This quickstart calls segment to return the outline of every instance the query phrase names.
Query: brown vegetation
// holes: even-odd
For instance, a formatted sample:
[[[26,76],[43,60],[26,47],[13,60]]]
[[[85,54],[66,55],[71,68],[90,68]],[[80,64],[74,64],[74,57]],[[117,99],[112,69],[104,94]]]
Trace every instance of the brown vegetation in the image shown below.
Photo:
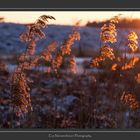
[[[75,56],[72,53],[71,48],[75,41],[80,39],[80,34],[77,27],[74,27],[64,42],[60,45],[58,42],[54,41],[47,46],[46,49],[39,54],[36,54],[37,41],[46,37],[43,30],[47,25],[49,19],[55,19],[55,17],[43,15],[33,24],[28,25],[27,29],[20,37],[21,41],[27,44],[26,51],[18,57],[18,63],[13,72],[9,72],[5,64],[0,62],[0,91],[1,96],[0,103],[2,107],[0,117],[0,128],[11,128],[9,127],[17,128],[140,128],[139,117],[140,116],[139,109],[139,104],[140,98],[139,94],[140,84],[140,69],[139,65],[140,63],[139,58],[135,56],[138,48],[138,37],[135,32],[131,32],[128,34],[125,51],[120,53],[117,52],[114,45],[117,41],[117,30],[116,26],[119,22],[119,16],[116,16],[110,19],[101,29],[100,38],[101,44],[99,53],[90,60],[92,61],[84,63],[85,68],[82,74],[77,73],[77,65]],[[129,52],[132,57],[127,59],[126,55]],[[45,70],[38,70],[38,68],[44,66]],[[7,112],[5,119],[3,119],[3,113]]]

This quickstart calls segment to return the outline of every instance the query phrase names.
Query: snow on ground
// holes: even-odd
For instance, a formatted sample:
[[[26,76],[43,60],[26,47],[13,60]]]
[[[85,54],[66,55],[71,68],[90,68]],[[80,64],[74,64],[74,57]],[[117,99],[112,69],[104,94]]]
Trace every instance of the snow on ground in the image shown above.
[[[85,70],[83,66],[84,61],[86,61],[90,62],[91,57],[90,59],[90,57],[86,57],[82,58],[78,57],[76,58],[77,70],[77,74],[82,74],[84,71]],[[12,70],[13,72],[16,67],[16,64],[7,64],[7,67],[8,71],[12,72]],[[46,71],[46,68],[48,67],[44,66],[40,66],[36,68],[33,70],[42,71]],[[94,68],[90,69],[85,69],[90,72],[91,71],[95,73],[97,73],[99,70],[100,72],[102,71],[97,69],[97,68]]]
[[[9,54],[14,53],[18,53],[24,50],[26,45],[20,41],[19,37],[21,33],[25,31],[26,27],[26,26],[21,24],[7,23],[0,23],[0,53]],[[81,27],[80,30],[81,36],[81,40],[76,42],[73,47],[73,49],[75,52],[79,51],[86,54],[87,53],[92,54],[95,50],[99,49],[100,45],[100,31],[102,31],[98,28],[88,27]],[[46,38],[38,42],[37,51],[41,51],[43,49],[51,42],[55,40],[61,44],[67,36],[71,31],[72,30],[72,26],[54,25],[49,25],[48,28],[44,29],[44,30],[46,34]],[[128,29],[119,29],[118,32],[118,43],[114,46],[123,46],[126,41],[128,32],[134,30],[132,31],[136,31],[136,32],[140,38],[140,30]]]

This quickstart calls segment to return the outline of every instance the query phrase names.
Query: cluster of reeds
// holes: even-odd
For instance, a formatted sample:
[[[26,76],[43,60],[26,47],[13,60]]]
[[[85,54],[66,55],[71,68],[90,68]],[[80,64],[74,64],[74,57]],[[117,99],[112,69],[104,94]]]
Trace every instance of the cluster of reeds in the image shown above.
[[[117,47],[115,44],[117,41],[117,32],[116,25],[119,21],[119,16],[115,16],[106,24],[101,28],[100,38],[101,42],[101,45],[99,54],[97,57],[93,57],[90,63],[91,67],[93,68],[98,67],[98,69],[100,68],[104,70],[102,73],[98,72],[99,73],[95,74],[97,78],[97,83],[101,84],[100,81],[106,81],[106,82],[107,87],[110,86],[110,88],[115,85],[118,86],[120,83],[122,87],[118,87],[118,91],[117,95],[111,95],[113,94],[112,92],[110,96],[113,100],[114,96],[116,101],[123,103],[122,105],[125,106],[131,110],[137,110],[139,107],[139,102],[137,99],[135,86],[136,87],[138,88],[138,86],[134,85],[135,81],[139,84],[140,82],[140,75],[138,71],[136,71],[136,67],[139,62],[139,57],[135,56],[136,51],[137,53],[138,47],[138,35],[133,31],[129,32],[127,38],[127,42],[124,46],[124,48],[125,48],[123,53],[119,54],[115,52]],[[126,80],[130,81],[131,88],[129,88],[127,84],[130,83]],[[127,56],[127,52],[129,53],[131,57],[129,59]],[[120,106],[119,105],[118,110],[122,111]],[[105,69],[105,66],[106,68],[108,64],[109,69]],[[110,61],[105,61],[108,60]]]
[[[117,126],[116,113],[123,111],[119,108],[122,104],[127,107],[131,110],[135,110],[139,108],[139,102],[136,95],[132,92],[133,90],[130,91],[129,85],[133,85],[130,80],[129,84],[125,83],[130,77],[130,73],[135,69],[136,65],[139,61],[139,57],[135,57],[135,54],[138,49],[138,35],[134,32],[129,32],[127,39],[127,44],[124,55],[117,55],[114,48],[117,47],[115,43],[117,42],[117,32],[116,25],[119,21],[120,15],[115,17],[111,18],[109,22],[104,25],[101,29],[100,38],[101,42],[100,51],[98,56],[92,58],[90,64],[92,68],[97,67],[97,70],[101,66],[105,71],[101,72],[86,74],[71,76],[71,73],[74,74],[77,72],[76,60],[74,55],[71,54],[72,46],[76,40],[80,40],[80,34],[75,26],[61,45],[55,41],[51,42],[40,54],[35,54],[36,51],[37,41],[44,38],[46,36],[43,30],[47,25],[49,19],[55,19],[54,17],[50,16],[43,15],[33,24],[28,25],[27,29],[20,37],[21,41],[23,41],[27,46],[26,51],[19,56],[18,60],[18,64],[11,76],[11,93],[13,112],[18,116],[31,112],[33,109],[30,95],[31,91],[30,86],[34,81],[31,80],[28,75],[30,70],[37,66],[43,61],[46,67],[46,71],[51,78],[50,73],[52,73],[56,76],[60,75],[59,79],[58,77],[53,79],[57,84],[52,84],[53,89],[49,89],[44,82],[42,87],[38,87],[41,93],[50,93],[55,95],[59,93],[61,97],[63,93],[70,93],[76,97],[76,103],[70,108],[70,112],[64,113],[59,112],[53,108],[51,114],[47,113],[46,118],[45,123],[49,124],[54,127],[69,128],[84,127],[92,127],[90,128],[103,127],[116,128]],[[140,72],[136,72],[132,75],[136,75],[131,79],[139,84],[140,84]],[[59,73],[65,62],[67,66],[67,74],[63,73]],[[108,97],[109,101],[114,103],[112,106],[106,107],[107,103],[106,104],[103,98]],[[126,56],[126,50],[129,49],[131,54],[133,57],[129,59]],[[109,69],[105,69],[102,64],[104,63],[107,65],[109,60]],[[37,78],[35,86],[38,85],[38,81],[39,77]],[[44,75],[41,73],[43,76],[42,78],[46,80]],[[0,68],[5,66],[1,64]],[[135,88],[139,88],[139,86],[135,86]],[[47,117],[50,116],[50,121]],[[66,83],[62,82],[64,79]],[[38,76],[40,73],[35,74]],[[49,110],[52,106],[51,103]],[[42,88],[43,86],[46,88],[48,89]],[[50,122],[53,118],[54,120]]]
[[[125,46],[125,51],[123,59],[122,56],[116,57],[116,63],[113,64],[111,68],[112,71],[113,69],[113,71],[118,69],[120,70],[124,70],[122,71],[133,69],[138,61],[139,61],[139,57],[137,57],[136,58],[135,53],[138,49],[138,44],[137,46],[138,42],[138,37],[136,33],[135,32],[131,32],[128,34],[127,41],[128,41],[127,44],[128,49],[130,49],[130,54],[134,56],[128,60],[130,61],[128,61],[127,55],[126,57],[126,52],[127,48]]]
[[[137,57],[135,57],[131,59],[130,60],[129,62],[124,64],[121,68],[122,70],[126,70],[134,68],[135,64],[139,61],[139,58]]]
[[[116,23],[118,23],[119,17],[120,16],[116,16],[112,18],[111,18],[109,22],[109,23],[103,25],[103,28],[102,26],[100,36],[101,44],[100,53],[98,57],[94,58],[94,56],[91,61],[91,66],[94,67],[98,67],[100,63],[106,60],[107,59],[113,60],[115,57],[113,50],[113,49],[112,45],[117,42],[117,38]]]
[[[74,43],[75,40],[79,40],[80,38],[80,34],[78,31],[74,30],[68,35],[68,37],[61,46],[60,48],[57,48],[57,42],[53,42],[48,45],[45,50],[42,51],[39,55],[35,55],[36,42],[41,39],[45,38],[45,34],[43,31],[43,29],[48,26],[47,25],[48,19],[56,19],[53,17],[44,15],[40,17],[39,18],[35,23],[28,26],[27,31],[21,34],[20,39],[27,44],[27,47],[25,53],[21,54],[19,58],[18,59],[18,63],[19,63],[15,69],[15,70],[12,75],[11,81],[11,85],[12,101],[14,112],[19,116],[23,113],[27,113],[32,110],[31,100],[30,93],[29,83],[32,82],[28,77],[26,73],[27,71],[32,69],[33,68],[38,65],[41,60],[45,61],[45,63],[49,63],[49,68],[46,69],[50,68],[50,72],[54,71],[57,72],[60,68],[63,62],[64,57],[65,57],[71,54],[71,47]],[[71,72],[75,73],[76,61],[75,63],[74,57],[70,57],[70,65]]]

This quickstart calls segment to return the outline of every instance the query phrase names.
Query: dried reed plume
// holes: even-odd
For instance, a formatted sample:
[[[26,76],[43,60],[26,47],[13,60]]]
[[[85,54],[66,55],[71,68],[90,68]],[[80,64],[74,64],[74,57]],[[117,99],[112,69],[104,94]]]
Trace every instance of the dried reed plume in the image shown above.
[[[137,57],[132,58],[129,62],[130,63],[125,63],[125,65],[121,67],[122,70],[126,70],[134,68],[134,67],[139,60],[139,58]]]
[[[56,55],[56,56],[53,61],[52,64],[52,70],[57,73],[58,71],[58,70],[62,64],[63,63],[63,59],[66,55],[67,56],[71,54],[71,48],[74,43],[74,41],[79,40],[80,40],[80,33],[78,31],[72,30],[72,33],[69,34],[67,39],[65,40],[60,49]]]
[[[104,59],[109,58],[111,60],[112,60],[116,57],[115,56],[113,52],[113,49],[110,47],[106,46],[102,46],[100,52],[101,50],[101,54],[102,58],[106,58]]]
[[[113,53],[113,48],[110,47],[110,44],[116,43],[117,39],[117,36],[116,23],[118,23],[119,17],[121,15],[117,16],[116,16],[110,19],[109,23],[103,25],[102,29],[101,27],[100,39],[103,45],[102,45],[100,49],[100,53],[98,57],[94,58],[93,57],[90,63],[90,66],[93,67],[98,67],[100,62],[104,61],[107,57],[108,58],[112,60],[115,58],[114,51]]]
[[[116,63],[112,65],[111,70],[113,71],[117,70],[117,64]]]
[[[68,37],[64,42],[61,47],[61,54],[62,56],[66,55],[70,55],[71,51],[71,47],[74,43],[75,40],[80,40],[80,33],[78,31],[74,31],[68,35]]]
[[[103,43],[115,43],[117,41],[116,36],[117,38],[116,24],[117,22],[118,24],[119,17],[120,15],[116,16],[114,16],[114,17],[110,19],[109,23],[103,25],[103,27],[101,29],[100,38]]]
[[[100,56],[97,57],[92,59],[90,63],[91,66],[94,67],[98,67],[100,62],[103,62],[106,58],[107,60],[107,58],[111,60],[115,59],[115,54],[114,56],[113,49],[111,47],[107,46],[102,46],[100,49]]]
[[[24,73],[20,71],[18,72],[19,71],[15,71],[12,76],[11,92],[12,94],[12,101],[14,109],[14,111],[18,117],[19,116],[23,114],[21,113],[26,113],[29,111],[27,110],[32,110],[31,101],[29,93],[30,89],[28,85],[28,81],[29,83],[28,79]]]
[[[49,44],[46,48],[41,54],[39,57],[39,59],[43,59],[44,60],[47,62],[52,60],[53,58],[52,53],[55,52],[57,44],[56,40],[55,42],[54,40],[53,42]]]
[[[27,44],[26,52],[21,55],[18,60],[19,60],[19,63],[15,69],[15,70],[12,75],[11,84],[12,101],[14,110],[18,116],[22,115],[22,113],[27,113],[27,112],[32,110],[31,104],[30,93],[29,95],[30,89],[28,85],[29,80],[26,75],[26,70],[28,70],[32,68],[35,64],[38,61],[34,61],[36,60],[35,58],[32,62],[32,57],[34,54],[35,53],[36,41],[45,37],[45,35],[43,31],[41,30],[47,26],[48,19],[55,19],[54,17],[50,16],[43,15],[38,18],[35,23],[28,26],[27,30],[23,33],[21,34],[20,39]]]
[[[76,74],[77,72],[77,68],[75,56],[70,56],[69,58],[68,65],[68,69],[70,73]]]
[[[121,95],[121,99],[122,103],[128,106],[129,106],[129,108],[133,110],[139,108],[139,103],[136,98],[136,96],[130,93],[123,92],[122,97]]]
[[[138,46],[138,37],[136,33],[132,31],[132,33],[131,31],[128,35],[128,46],[131,50],[132,52],[136,52],[138,48],[137,44]]]
[[[98,67],[100,63],[101,62],[105,60],[102,56],[97,56],[99,57],[93,58],[90,62],[90,66],[93,67]]]

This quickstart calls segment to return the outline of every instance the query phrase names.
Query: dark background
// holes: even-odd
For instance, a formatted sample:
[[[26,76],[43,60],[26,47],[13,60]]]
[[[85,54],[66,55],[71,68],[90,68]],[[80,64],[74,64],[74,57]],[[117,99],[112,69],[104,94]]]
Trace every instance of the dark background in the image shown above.
[[[0,8],[3,10],[8,10],[10,8],[18,8],[18,10],[23,10],[19,8],[36,8],[34,9],[40,8],[44,8],[49,10],[53,9],[53,10],[57,8],[61,9],[63,8],[67,9],[68,8],[74,8],[78,9],[79,8],[81,9],[90,8],[94,10],[98,8],[99,8],[98,10],[105,8],[108,10],[116,10],[116,9],[113,8],[117,8],[118,11],[119,10],[137,10],[133,8],[137,8],[140,9],[140,1],[138,0],[0,0]]]

